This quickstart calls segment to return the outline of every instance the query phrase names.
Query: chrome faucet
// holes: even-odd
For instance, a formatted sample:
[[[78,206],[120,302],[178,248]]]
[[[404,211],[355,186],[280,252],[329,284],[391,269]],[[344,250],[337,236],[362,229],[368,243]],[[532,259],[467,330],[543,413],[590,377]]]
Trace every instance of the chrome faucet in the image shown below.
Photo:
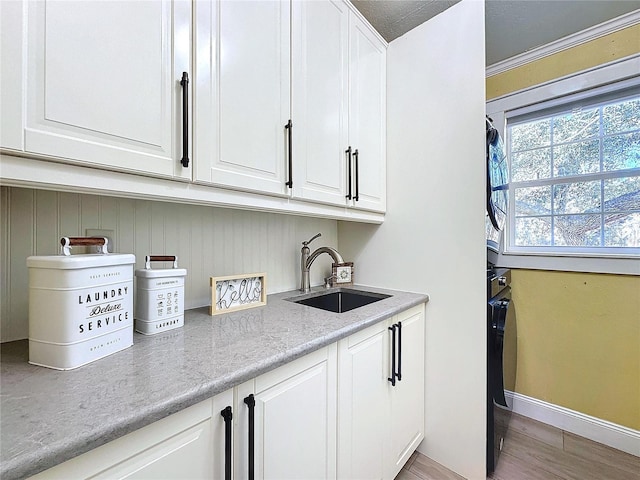
[[[303,246],[301,250],[301,286],[300,290],[305,293],[310,292],[310,268],[312,264],[319,255],[323,253],[329,254],[333,259],[335,263],[344,263],[344,260],[337,250],[331,247],[320,247],[311,254],[308,245],[315,239],[321,236],[320,232],[308,241],[302,241]]]

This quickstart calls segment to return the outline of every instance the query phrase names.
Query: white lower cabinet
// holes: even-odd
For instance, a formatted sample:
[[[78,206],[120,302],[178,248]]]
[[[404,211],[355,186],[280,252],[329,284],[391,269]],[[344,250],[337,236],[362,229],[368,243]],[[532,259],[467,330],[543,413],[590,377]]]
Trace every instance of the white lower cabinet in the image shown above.
[[[402,362],[397,368],[401,371],[402,377],[397,379],[395,387],[388,387],[389,391],[391,412],[390,449],[391,457],[389,478],[395,477],[424,438],[425,380],[425,322],[424,305],[420,305],[399,314],[395,318],[396,324],[401,326],[401,335],[402,348],[398,355]]]
[[[424,303],[248,381],[218,395],[34,476],[36,480],[67,478],[188,479],[362,479],[393,479],[424,437],[424,380],[425,336]]]
[[[207,400],[184,410],[54,467],[30,478],[34,480],[55,479],[182,479],[209,479],[214,478],[213,464],[211,460],[214,449],[214,430],[212,420],[212,400]]]
[[[338,478],[353,479],[393,479],[403,466],[424,437],[424,362],[425,354],[424,305],[419,305],[338,342],[339,371],[338,380]]]
[[[234,443],[235,479],[255,478],[260,479],[336,479],[336,473],[336,345],[332,344],[237,387],[236,391],[234,425],[236,429]],[[250,408],[254,408],[253,420],[250,415]],[[253,436],[253,459],[250,453]],[[254,477],[248,472],[253,467]]]
[[[387,332],[388,322],[380,322],[339,342],[339,383],[338,454],[338,477],[348,479],[385,479],[387,453],[389,449],[389,437],[387,433],[391,423],[387,379],[390,373],[389,362],[389,340]]]

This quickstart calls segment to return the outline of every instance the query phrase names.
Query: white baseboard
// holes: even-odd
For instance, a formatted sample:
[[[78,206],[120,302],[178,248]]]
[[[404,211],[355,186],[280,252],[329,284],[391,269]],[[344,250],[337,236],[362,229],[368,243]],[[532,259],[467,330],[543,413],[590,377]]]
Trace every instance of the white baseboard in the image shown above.
[[[640,457],[640,431],[626,427],[540,400],[514,392],[505,391],[505,395],[508,399],[513,401],[513,412],[533,419],[591,440],[631,454]]]

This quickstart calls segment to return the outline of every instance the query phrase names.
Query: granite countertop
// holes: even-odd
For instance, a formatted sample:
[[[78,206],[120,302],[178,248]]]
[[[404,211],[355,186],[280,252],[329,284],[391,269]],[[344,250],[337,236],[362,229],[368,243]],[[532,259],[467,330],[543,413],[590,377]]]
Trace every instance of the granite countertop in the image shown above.
[[[284,300],[301,294],[297,291],[269,295],[266,306],[210,317],[207,307],[186,311],[184,327],[151,336],[135,334],[133,347],[71,371],[58,371],[28,364],[28,342],[24,340],[1,344],[0,477],[5,480],[28,477],[197,403],[407,309],[429,300],[426,295],[366,287],[353,288],[392,296],[339,315]],[[312,292],[326,291],[320,287]]]

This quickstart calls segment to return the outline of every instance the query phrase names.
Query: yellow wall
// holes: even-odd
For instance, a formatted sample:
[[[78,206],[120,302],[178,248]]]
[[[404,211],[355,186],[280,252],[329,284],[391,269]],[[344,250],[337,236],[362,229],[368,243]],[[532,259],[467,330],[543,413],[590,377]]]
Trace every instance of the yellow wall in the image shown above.
[[[523,394],[631,428],[640,430],[640,276],[611,275],[514,269],[512,279],[513,295],[518,327],[518,364],[516,391]],[[488,78],[486,84],[487,100],[640,52],[640,25],[635,25],[584,44]]]
[[[640,430],[640,277],[632,276],[540,271],[536,270],[513,270],[512,275],[513,303],[515,307],[518,335],[518,353],[516,389],[519,393],[632,428]]]

